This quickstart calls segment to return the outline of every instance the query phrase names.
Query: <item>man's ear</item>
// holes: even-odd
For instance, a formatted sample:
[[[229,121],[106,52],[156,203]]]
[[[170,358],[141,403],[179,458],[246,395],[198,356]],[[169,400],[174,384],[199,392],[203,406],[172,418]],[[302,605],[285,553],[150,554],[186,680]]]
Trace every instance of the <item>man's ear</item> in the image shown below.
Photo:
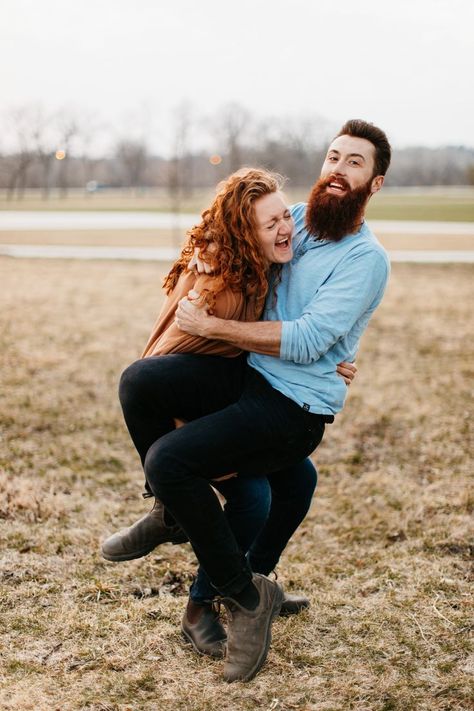
[[[382,188],[384,181],[384,177],[383,175],[379,175],[375,177],[374,177],[371,184],[371,192],[372,194],[377,192]]]

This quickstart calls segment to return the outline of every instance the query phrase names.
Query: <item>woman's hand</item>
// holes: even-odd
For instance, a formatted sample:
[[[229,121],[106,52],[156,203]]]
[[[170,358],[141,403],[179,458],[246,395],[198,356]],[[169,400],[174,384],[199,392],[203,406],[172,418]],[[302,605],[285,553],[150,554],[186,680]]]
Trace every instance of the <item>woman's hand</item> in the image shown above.
[[[206,337],[206,327],[212,318],[209,314],[205,305],[197,305],[201,295],[193,289],[188,294],[188,296],[183,298],[178,302],[178,306],[175,313],[175,322],[179,329],[192,335]]]
[[[352,382],[357,372],[357,368],[354,363],[346,362],[345,361],[338,364],[336,369],[338,374],[344,379],[346,385],[349,386]]]
[[[200,250],[197,246],[194,249],[193,255],[186,268],[190,271],[194,270],[199,274],[212,274],[215,268],[213,264],[211,263],[213,254],[216,252],[217,248],[215,243],[211,241],[208,245],[205,254],[209,259],[211,261],[204,261],[200,256]]]

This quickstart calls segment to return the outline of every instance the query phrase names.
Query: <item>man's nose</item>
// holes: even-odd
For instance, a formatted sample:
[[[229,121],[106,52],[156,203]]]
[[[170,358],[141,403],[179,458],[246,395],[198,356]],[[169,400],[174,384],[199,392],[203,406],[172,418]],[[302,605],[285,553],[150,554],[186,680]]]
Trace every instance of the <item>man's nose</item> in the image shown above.
[[[345,163],[343,160],[339,160],[337,164],[333,165],[333,171],[335,175],[344,176],[345,174]]]

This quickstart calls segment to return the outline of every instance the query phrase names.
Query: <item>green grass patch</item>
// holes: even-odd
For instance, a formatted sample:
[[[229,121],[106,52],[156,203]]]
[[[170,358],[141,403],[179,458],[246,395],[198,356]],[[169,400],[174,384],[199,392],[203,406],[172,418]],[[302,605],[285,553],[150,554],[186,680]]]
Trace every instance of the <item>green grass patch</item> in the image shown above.
[[[371,200],[367,213],[370,219],[430,221],[474,221],[474,188],[435,188],[406,189],[385,188]],[[176,205],[165,190],[150,190],[139,196],[127,191],[109,191],[88,196],[80,192],[71,192],[69,196],[62,198],[54,197],[44,200],[34,192],[28,192],[23,199],[6,200],[5,194],[0,194],[0,210],[81,211],[132,211],[173,212]],[[182,213],[200,213],[209,205],[213,198],[214,192],[212,188],[196,190],[181,200],[179,208]],[[285,191],[289,202],[305,201],[309,193],[310,186],[305,187],[290,187]]]

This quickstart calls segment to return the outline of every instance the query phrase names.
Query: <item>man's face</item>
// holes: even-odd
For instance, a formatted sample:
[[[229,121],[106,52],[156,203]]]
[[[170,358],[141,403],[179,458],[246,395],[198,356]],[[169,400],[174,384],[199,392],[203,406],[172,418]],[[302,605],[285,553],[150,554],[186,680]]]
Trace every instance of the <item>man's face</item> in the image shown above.
[[[345,135],[337,137],[331,144],[321,170],[321,176],[313,188],[309,197],[306,215],[306,223],[309,233],[319,238],[336,241],[357,231],[363,219],[366,205],[372,194],[381,189],[384,180],[383,176],[374,176],[375,162],[375,147],[368,140]]]
[[[367,184],[373,177],[375,165],[375,146],[366,139],[344,135],[336,138],[329,147],[321,172],[321,177],[326,178],[333,176],[334,180],[327,186],[326,190],[328,194],[343,196],[348,193],[348,189],[353,190]],[[373,178],[370,193],[375,192],[380,189],[384,179],[379,176]]]

